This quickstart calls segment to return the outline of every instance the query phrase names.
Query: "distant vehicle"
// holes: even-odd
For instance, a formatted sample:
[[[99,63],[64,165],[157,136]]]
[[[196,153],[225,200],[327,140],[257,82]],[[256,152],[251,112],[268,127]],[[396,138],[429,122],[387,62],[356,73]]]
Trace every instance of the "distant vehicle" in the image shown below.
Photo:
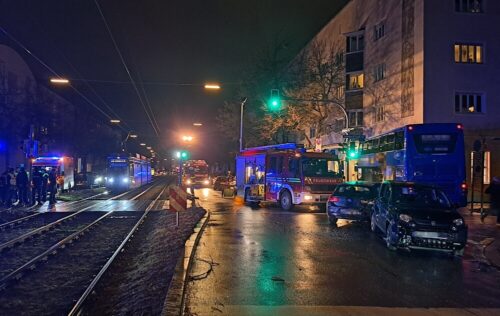
[[[221,191],[225,188],[223,187],[228,185],[228,177],[226,176],[217,176],[214,181],[213,185],[213,189],[216,191]]]
[[[43,156],[34,159],[32,164],[33,168],[38,167],[47,171],[50,171],[51,169],[55,169],[57,177],[63,177],[64,183],[63,187],[60,189],[67,190],[72,188],[75,186],[74,171],[74,165],[72,157],[62,156]]]
[[[442,190],[433,186],[403,182],[384,182],[381,186],[379,195],[375,202],[371,218],[371,230],[375,232],[381,231],[385,238],[386,245],[391,251],[399,248],[408,249],[426,249],[443,251],[462,256],[467,240],[467,227],[464,220]]]
[[[356,220],[363,221],[369,221],[374,200],[378,195],[379,184],[358,181],[356,182],[349,182],[337,185],[334,191],[328,200],[326,209],[330,224],[336,225],[338,219]]]
[[[184,184],[188,186],[201,187],[210,187],[211,181],[209,174],[209,167],[205,160],[189,160],[184,163],[183,168],[183,180]]]
[[[361,146],[360,157],[357,163],[358,179],[373,182],[379,182],[387,180],[404,181],[435,185],[441,188],[456,206],[465,206],[467,202],[467,189],[465,167],[465,160],[463,128],[461,124],[437,123],[431,124],[418,124],[408,125],[384,134],[366,140]]]
[[[80,188],[90,188],[104,186],[105,184],[104,177],[102,174],[91,172],[87,172],[85,173],[79,173],[75,175],[75,187]]]
[[[342,172],[338,158],[331,153],[306,152],[303,147],[293,143],[281,144],[244,149],[237,157],[236,166],[236,177],[238,194],[243,196],[246,203],[255,204],[266,201],[279,203],[284,210],[290,210],[295,205],[323,205],[328,200],[336,185],[343,182]]]
[[[141,156],[137,157],[130,157],[123,155],[108,156],[108,167],[105,179],[107,189],[108,188],[118,190],[126,190],[132,188],[136,188],[151,182],[152,179],[150,161],[146,158]]]

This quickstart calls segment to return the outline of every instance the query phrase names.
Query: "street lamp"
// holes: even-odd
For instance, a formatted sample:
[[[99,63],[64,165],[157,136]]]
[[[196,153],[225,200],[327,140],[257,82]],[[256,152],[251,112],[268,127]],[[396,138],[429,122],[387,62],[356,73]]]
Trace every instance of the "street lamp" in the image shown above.
[[[191,142],[193,140],[193,136],[187,135],[183,135],[182,138],[183,141],[186,142]]]
[[[146,146],[146,143],[140,143],[140,146]]]
[[[216,84],[205,84],[204,87],[205,89],[210,90],[219,90],[221,89],[220,85]]]
[[[111,118],[110,123],[114,124],[118,124],[122,121],[121,120],[117,119],[112,119]]]
[[[153,148],[149,146],[145,148],[149,149],[147,150],[151,150]]]
[[[139,136],[136,134],[130,134],[130,138],[136,138]]]
[[[243,146],[243,116],[244,106],[247,100],[247,98],[246,97],[242,97],[240,103],[240,129],[239,148],[241,153]]]
[[[50,78],[50,82],[56,84],[69,84],[69,80],[64,78]]]
[[[197,122],[195,122],[194,124],[193,122],[193,126],[200,127],[204,124]]]

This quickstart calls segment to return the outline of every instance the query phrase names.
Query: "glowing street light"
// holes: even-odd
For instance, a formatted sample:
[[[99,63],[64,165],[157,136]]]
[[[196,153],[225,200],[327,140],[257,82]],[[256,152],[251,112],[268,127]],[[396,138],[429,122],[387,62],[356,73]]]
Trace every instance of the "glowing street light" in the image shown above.
[[[121,120],[117,119],[112,119],[111,118],[110,123],[114,124],[118,124],[122,121]]]
[[[196,122],[192,124],[194,125],[193,126],[199,127],[203,125],[202,123]]]
[[[212,90],[217,90],[221,89],[220,85],[216,84],[205,84],[204,87],[205,89]]]
[[[146,143],[140,143],[140,146],[146,146]]]
[[[130,137],[132,138],[136,138],[139,136],[136,134],[130,134]]]
[[[184,135],[183,137],[182,135],[182,140],[185,142],[191,142],[193,140],[193,136],[188,135]]]
[[[69,80],[64,78],[50,78],[50,82],[56,84],[69,84]]]
[[[147,150],[151,150],[153,148],[149,146],[145,148],[149,149]]]

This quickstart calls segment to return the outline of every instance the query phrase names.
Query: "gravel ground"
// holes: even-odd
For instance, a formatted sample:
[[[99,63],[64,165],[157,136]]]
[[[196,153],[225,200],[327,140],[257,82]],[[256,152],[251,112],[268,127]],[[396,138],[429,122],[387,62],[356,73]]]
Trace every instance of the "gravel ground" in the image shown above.
[[[184,246],[185,241],[193,231],[195,225],[206,212],[200,208],[193,208],[185,212],[180,212],[180,228],[175,228],[175,213],[164,211],[152,211],[124,252],[111,267],[109,273],[105,275],[94,296],[89,299],[85,315],[160,315],[163,305],[179,254]]]
[[[104,192],[107,189],[104,187],[98,187],[98,188],[74,190],[60,194],[57,197],[58,200],[63,201],[75,201],[87,198]],[[104,198],[106,197],[105,195]]]
[[[77,215],[70,220],[65,222],[42,235],[36,236],[27,240],[23,243],[16,246],[3,252],[0,257],[0,278],[1,278],[10,273],[33,258],[42,253],[61,240],[86,226],[104,214],[103,212],[85,212]]]
[[[0,292],[0,315],[65,315],[82,293],[136,222],[143,212],[116,212],[94,228],[70,246],[60,251],[54,256],[50,257],[48,261],[2,292]]]
[[[67,216],[71,215],[71,213],[43,213],[43,214],[35,216],[19,224],[12,227],[8,227],[3,230],[0,235],[0,244],[4,243],[15,238],[35,229],[46,225],[57,220]]]
[[[20,209],[12,209],[8,210],[6,209],[0,208],[0,224],[1,224],[12,221],[25,216],[32,214],[32,212],[27,211]]]

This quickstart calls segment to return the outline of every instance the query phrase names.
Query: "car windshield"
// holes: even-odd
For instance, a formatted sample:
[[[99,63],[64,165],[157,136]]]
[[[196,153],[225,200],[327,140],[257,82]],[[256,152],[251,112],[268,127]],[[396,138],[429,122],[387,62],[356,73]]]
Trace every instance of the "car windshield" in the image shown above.
[[[331,159],[321,158],[302,158],[302,169],[304,177],[336,177],[340,176],[339,171],[339,162],[335,160]]]
[[[450,208],[450,203],[444,192],[438,189],[430,187],[424,187],[409,185],[407,186],[394,186],[392,190],[392,202],[396,204],[400,204],[409,205],[419,208],[428,207],[446,209]]]
[[[374,198],[375,196],[375,188],[370,186],[354,185],[339,185],[341,186],[337,186],[336,190],[334,191],[334,195],[339,196],[359,197],[362,198]]]

